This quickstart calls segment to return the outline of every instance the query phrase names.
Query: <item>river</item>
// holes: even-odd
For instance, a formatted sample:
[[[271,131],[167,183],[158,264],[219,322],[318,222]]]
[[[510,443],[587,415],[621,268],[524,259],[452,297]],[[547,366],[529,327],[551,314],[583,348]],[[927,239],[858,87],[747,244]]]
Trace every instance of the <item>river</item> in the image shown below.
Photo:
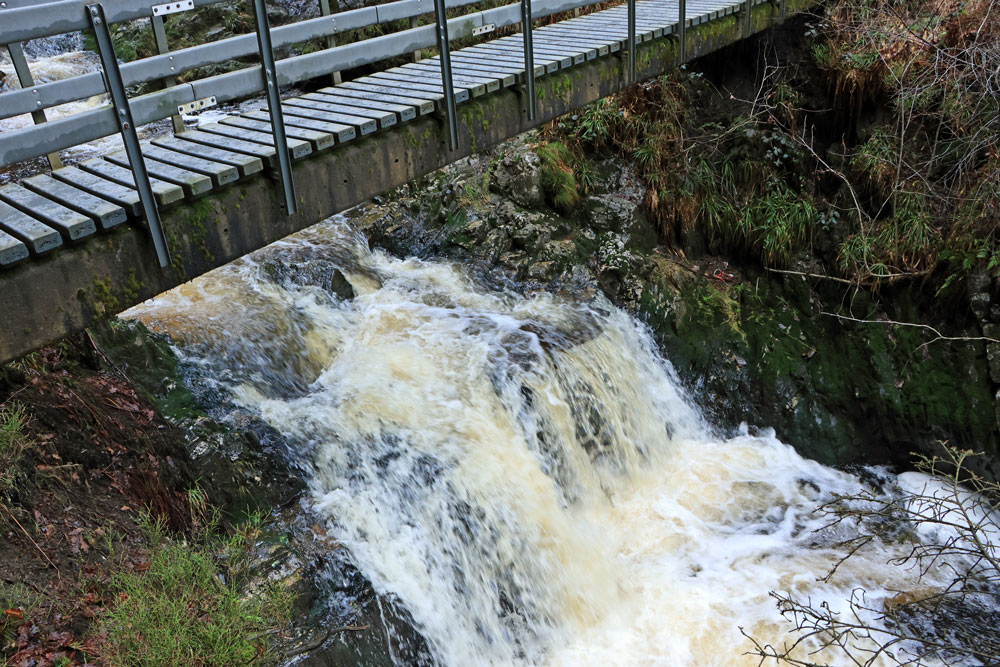
[[[846,614],[852,590],[863,587],[874,610],[898,592],[947,584],[948,572],[932,568],[918,585],[916,573],[887,563],[908,547],[876,543],[845,562],[829,582],[821,579],[845,553],[839,542],[858,534],[851,522],[831,529],[812,510],[820,503],[867,488],[859,477],[804,459],[769,430],[723,435],[705,421],[644,327],[601,297],[505,290],[455,264],[395,258],[369,246],[342,218],[334,218],[138,306],[128,314],[171,336],[186,364],[235,408],[258,416],[287,439],[292,458],[308,478],[308,502],[379,592],[399,599],[439,664],[652,665],[758,665],[746,634],[777,645],[793,638],[769,591],[787,592]],[[863,477],[916,490],[926,480],[910,472],[900,479],[874,468]],[[342,299],[322,287],[335,279],[341,269],[357,296]],[[800,657],[845,665],[843,654],[807,654],[808,642]]]

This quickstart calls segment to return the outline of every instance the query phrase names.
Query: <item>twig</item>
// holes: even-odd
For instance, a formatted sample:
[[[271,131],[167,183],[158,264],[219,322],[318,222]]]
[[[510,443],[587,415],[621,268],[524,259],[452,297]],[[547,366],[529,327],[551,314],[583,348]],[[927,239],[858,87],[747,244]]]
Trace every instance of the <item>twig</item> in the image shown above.
[[[811,278],[824,279],[854,286],[859,285],[859,281],[850,280],[833,276],[795,271],[770,268],[766,268],[767,271],[776,273],[801,276]]]
[[[367,624],[362,626],[349,625],[329,630],[318,637],[304,644],[284,653],[284,658],[286,659],[307,653],[321,647],[333,634],[345,631],[363,631],[369,629],[371,625]]]
[[[13,392],[9,395],[2,401],[0,401],[0,408],[4,405],[9,401],[15,396],[21,392],[27,389],[29,385],[25,385]]]
[[[939,340],[965,342],[983,341],[993,343],[1000,343],[1000,340],[994,338],[982,336],[976,337],[953,337],[945,336],[937,329],[927,324],[903,322],[891,320],[877,320],[861,319],[823,311],[820,314],[843,320],[859,323],[872,324],[892,325],[925,329],[934,333],[937,337],[915,348],[919,349]]]
[[[61,584],[61,574],[59,569],[49,557],[41,548],[19,521],[6,504],[0,502],[0,505],[29,540],[36,549],[54,569]]]

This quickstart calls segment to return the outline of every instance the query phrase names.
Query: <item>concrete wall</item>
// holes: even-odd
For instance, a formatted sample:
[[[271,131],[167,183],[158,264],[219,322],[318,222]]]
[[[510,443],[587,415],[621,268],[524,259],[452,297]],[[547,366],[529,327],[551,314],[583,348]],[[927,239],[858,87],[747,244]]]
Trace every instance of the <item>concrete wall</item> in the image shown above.
[[[626,87],[627,61],[622,55],[605,57],[539,79],[536,84],[538,103],[536,121],[528,122],[525,97],[511,88],[459,105],[461,120],[458,150],[448,151],[445,125],[440,118],[426,117],[295,163],[295,184],[300,206],[296,216],[286,217],[279,206],[278,185],[265,177],[237,183],[191,202],[165,209],[161,212],[173,259],[172,267],[160,270],[146,230],[131,226],[98,236],[81,245],[64,249],[50,257],[28,262],[0,276],[0,360],[7,361],[51,343],[225,263],[474,152],[482,150]],[[742,22],[734,15],[694,27],[687,36],[690,60],[742,39]],[[659,39],[638,46],[637,65],[640,80],[655,77],[680,64],[674,39]],[[752,32],[764,30],[778,20],[777,4],[764,4],[753,9]],[[803,0],[787,2],[788,14],[812,3]]]

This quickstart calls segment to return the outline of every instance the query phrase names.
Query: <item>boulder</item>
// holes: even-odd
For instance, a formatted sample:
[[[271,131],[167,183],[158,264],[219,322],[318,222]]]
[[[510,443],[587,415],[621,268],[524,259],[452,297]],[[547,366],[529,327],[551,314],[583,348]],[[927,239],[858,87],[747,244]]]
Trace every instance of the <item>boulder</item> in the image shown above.
[[[536,153],[529,151],[524,151],[505,155],[494,168],[491,184],[495,190],[510,197],[515,203],[528,208],[539,208],[543,206],[545,200],[542,184],[541,161]]]

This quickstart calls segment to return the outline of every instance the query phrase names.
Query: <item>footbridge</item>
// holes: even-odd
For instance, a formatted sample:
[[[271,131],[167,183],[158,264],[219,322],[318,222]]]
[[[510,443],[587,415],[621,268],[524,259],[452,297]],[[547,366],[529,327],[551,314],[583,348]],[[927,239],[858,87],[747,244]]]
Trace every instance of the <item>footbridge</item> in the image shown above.
[[[376,195],[622,89],[770,27],[811,2],[795,0],[630,0],[622,4],[584,0],[528,0],[486,9],[470,0],[401,0],[335,13],[321,0],[319,16],[271,29],[264,0],[252,0],[257,32],[171,51],[165,28],[173,13],[196,10],[221,0],[173,0],[164,4],[142,0],[0,0],[0,44],[7,48],[21,87],[0,93],[0,120],[30,113],[34,124],[0,133],[0,168],[47,157],[46,168],[0,188],[0,362],[15,358]],[[25,41],[82,30],[92,30],[103,71],[35,84],[21,44]],[[123,64],[117,59],[111,28],[117,23],[146,19],[159,54]],[[221,116],[211,123],[185,124],[182,114],[254,96],[267,100],[261,109]],[[122,149],[71,164],[62,162],[59,151],[120,134]],[[56,118],[46,110],[97,95],[108,96],[100,106]],[[211,65],[242,58],[253,63],[223,74],[197,76]],[[171,118],[173,128],[150,138],[146,125]],[[346,43],[343,38],[377,26],[381,36]],[[280,88],[295,84],[313,92],[281,96]],[[134,95],[138,84],[158,84],[156,92]]]

